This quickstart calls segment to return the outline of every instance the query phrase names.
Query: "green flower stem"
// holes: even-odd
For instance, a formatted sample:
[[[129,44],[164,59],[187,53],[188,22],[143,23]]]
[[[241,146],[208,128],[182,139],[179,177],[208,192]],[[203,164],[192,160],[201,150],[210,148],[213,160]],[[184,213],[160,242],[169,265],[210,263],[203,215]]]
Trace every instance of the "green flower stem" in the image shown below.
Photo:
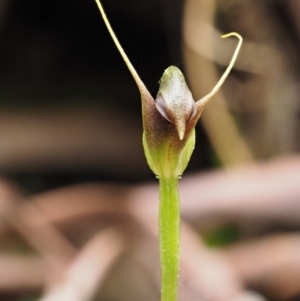
[[[152,171],[159,177],[160,191],[159,228],[161,271],[161,301],[176,301],[177,297],[179,270],[180,236],[180,209],[178,187],[178,175],[182,175],[188,163],[195,144],[195,132],[194,128],[205,106],[221,87],[232,68],[242,44],[242,37],[236,33],[230,33],[222,36],[223,39],[232,36],[238,37],[239,42],[228,68],[212,91],[201,99],[195,102],[180,70],[176,66],[171,66],[165,70],[160,81],[160,87],[155,101],[137,73],[119,42],[105,14],[100,0],[95,0],[101,14],[109,32],[116,46],[124,60],[136,83],[141,95],[144,133],[143,134],[143,144],[147,161]]]
[[[177,296],[178,285],[179,265],[180,241],[180,208],[178,188],[178,178],[167,178],[163,177],[159,179],[160,195],[159,222],[160,257],[161,263],[161,301],[177,301]]]

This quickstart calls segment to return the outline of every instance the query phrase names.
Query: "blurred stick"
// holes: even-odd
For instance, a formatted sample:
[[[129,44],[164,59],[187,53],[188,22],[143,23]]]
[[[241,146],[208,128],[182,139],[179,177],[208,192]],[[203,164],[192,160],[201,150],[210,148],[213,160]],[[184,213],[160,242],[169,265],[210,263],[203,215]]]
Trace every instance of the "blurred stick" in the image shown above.
[[[60,273],[61,271],[75,254],[76,250],[67,240],[49,221],[42,212],[38,210],[36,206],[29,200],[24,200],[21,195],[13,185],[5,181],[0,181],[0,213],[2,220],[16,231],[26,240],[28,244],[36,250],[56,272]],[[37,222],[40,226],[36,227]],[[2,223],[2,231],[4,225]]]
[[[276,155],[299,150],[297,139],[298,135],[295,113],[298,108],[298,92],[296,88],[294,69],[290,66],[297,66],[298,57],[290,37],[284,30],[284,26],[275,18],[272,10],[273,2],[233,1],[229,3],[225,1],[206,1],[187,0],[185,4],[183,42],[184,54],[186,61],[186,67],[192,90],[196,95],[196,99],[208,92],[218,79],[217,69],[215,64],[226,65],[234,45],[231,41],[224,42],[219,39],[220,34],[215,27],[215,17],[217,13],[223,14],[223,23],[232,30],[239,32],[246,37],[241,52],[235,65],[235,69],[245,71],[239,77],[231,75],[223,88],[227,90],[228,99],[226,100],[222,94],[217,95],[215,100],[207,111],[203,113],[202,121],[217,154],[223,164],[238,162],[247,162],[252,158],[265,158],[271,154]],[[239,133],[239,129],[229,109],[228,103],[242,121],[244,137]],[[247,41],[248,37],[254,43]]]
[[[48,264],[58,272],[61,272],[75,255],[76,253],[76,248],[65,238],[61,232],[57,230],[42,212],[33,204],[29,201],[25,202],[20,201],[11,209],[12,211],[7,214],[6,219],[13,228],[37,251],[38,251]],[[35,227],[34,225],[37,221],[43,227]]]
[[[200,224],[209,219],[215,219],[219,217],[228,221],[233,220],[247,220],[282,221],[288,224],[299,225],[300,207],[298,200],[300,196],[299,176],[300,164],[300,156],[292,156],[263,163],[254,163],[241,167],[204,173],[188,176],[181,181],[181,196],[183,200],[181,206],[183,217],[193,223]],[[32,201],[46,217],[50,221],[57,224],[62,224],[84,216],[106,214],[119,216],[132,214],[141,216],[150,221],[156,217],[158,208],[157,187],[151,184],[127,187],[116,185],[85,184],[60,189],[34,196]],[[39,227],[43,225],[43,220],[32,220],[32,226]]]
[[[191,222],[198,223],[214,218],[221,217],[226,220],[249,221],[278,221],[283,222],[289,225],[299,225],[300,209],[299,197],[300,197],[299,173],[300,167],[300,156],[289,156],[291,157],[282,158],[268,162],[251,164],[250,165],[231,169],[227,171],[220,171],[208,173],[183,179],[181,185],[181,192],[184,197],[182,204],[182,215]]]
[[[299,225],[300,205],[298,201],[300,194],[299,178],[300,162],[300,157],[296,156],[266,163],[257,163],[242,167],[186,177],[181,183],[182,211],[185,219],[196,224],[207,219],[215,219],[222,216],[229,220],[238,219],[247,220],[278,220]],[[32,203],[45,215],[47,220],[60,225],[72,226],[78,218],[85,216],[98,215],[111,217],[115,214],[117,222],[122,216],[122,221],[127,221],[134,217],[148,230],[148,236],[134,236],[142,227],[135,225],[129,232],[131,236],[124,236],[130,245],[130,239],[135,239],[157,245],[157,187],[150,185],[128,187],[113,185],[101,185],[91,184],[65,188],[35,196]],[[236,281],[232,269],[220,253],[207,250],[191,230],[186,230],[187,226],[183,225],[183,234],[184,246],[182,250],[183,261],[182,274],[184,275],[183,279],[190,279],[190,275],[194,275],[193,280],[187,282],[191,287],[184,283],[184,296],[190,297],[201,292],[210,292],[209,283],[210,276],[220,286],[227,281],[232,282],[228,288],[228,296],[233,297],[235,291],[241,292],[239,288],[239,276]],[[158,258],[154,256],[148,244],[143,242],[139,257],[147,261],[146,265],[152,272],[153,277],[157,280],[157,289],[159,277],[155,262],[159,263]],[[223,277],[215,278],[214,269],[207,271],[205,267],[214,266],[213,262],[219,262],[220,273],[228,280],[223,280]],[[43,228],[45,220],[33,218],[31,228]],[[194,261],[198,261],[204,274],[196,268]],[[286,240],[286,243],[293,245],[293,240]],[[241,277],[246,283],[250,278]],[[273,277],[268,285],[272,285]],[[219,298],[215,291],[215,298]]]
[[[256,287],[262,289],[274,298],[282,300],[287,300],[300,293],[300,260],[299,256],[300,248],[300,233],[288,234],[275,235],[263,239],[250,241],[242,243],[238,243],[226,249],[225,253],[228,259],[237,272],[239,276],[244,282]]]
[[[0,254],[0,291],[9,291],[32,290],[37,290],[41,288],[45,282],[47,274],[47,266],[44,260],[36,256],[20,255],[14,255]]]
[[[181,227],[182,233],[181,266],[180,265],[181,279],[179,287],[179,301],[205,300],[220,301],[226,300],[239,301],[260,301],[265,300],[260,295],[252,292],[243,290],[240,279],[224,255],[219,251],[209,249],[202,243],[198,233],[197,233],[183,221]],[[143,216],[136,213],[135,217],[141,225],[130,230],[131,240],[136,240],[130,244],[132,248],[131,251],[152,276],[156,291],[159,291],[159,262],[157,248],[157,224],[154,219],[148,219]],[[214,289],[218,286],[218,290]]]
[[[123,240],[117,229],[109,229],[101,232],[93,237],[86,245],[66,272],[64,277],[61,282],[53,287],[39,300],[44,301],[89,301],[98,289],[105,277],[110,267],[124,250]]]
[[[216,152],[218,157],[224,166],[249,162],[253,160],[251,152],[246,142],[240,133],[234,120],[230,114],[225,101],[220,90],[216,98],[210,105],[202,115],[201,120]],[[216,5],[215,1],[203,2],[195,0],[186,0],[185,4],[183,20],[184,49],[185,63],[191,89],[195,99],[200,99],[205,94],[204,91],[209,91],[214,84],[218,79],[217,73],[213,63],[199,59],[199,54],[193,52],[186,47],[186,41],[195,41],[192,43],[198,43],[188,36],[200,28],[202,24],[200,18],[201,12],[205,12],[205,17],[209,19],[208,23],[212,24]],[[211,53],[213,52],[212,38],[204,35],[202,37],[205,41],[200,42],[208,47]],[[199,82],[199,78],[205,78],[200,87]]]

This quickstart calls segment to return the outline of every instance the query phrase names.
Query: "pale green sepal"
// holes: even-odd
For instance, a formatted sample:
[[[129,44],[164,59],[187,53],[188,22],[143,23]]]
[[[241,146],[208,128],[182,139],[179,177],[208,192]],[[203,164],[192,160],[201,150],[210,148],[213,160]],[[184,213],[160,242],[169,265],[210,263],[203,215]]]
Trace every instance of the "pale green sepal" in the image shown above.
[[[145,138],[145,132],[143,132],[142,140],[144,148],[144,150],[147,162],[149,166],[153,173],[157,176],[159,176],[160,173],[155,164],[154,161],[156,161],[155,158],[153,158],[148,146],[147,142]]]
[[[193,129],[182,150],[179,157],[176,173],[177,173],[177,176],[181,176],[186,168],[193,152],[195,145],[195,129]]]

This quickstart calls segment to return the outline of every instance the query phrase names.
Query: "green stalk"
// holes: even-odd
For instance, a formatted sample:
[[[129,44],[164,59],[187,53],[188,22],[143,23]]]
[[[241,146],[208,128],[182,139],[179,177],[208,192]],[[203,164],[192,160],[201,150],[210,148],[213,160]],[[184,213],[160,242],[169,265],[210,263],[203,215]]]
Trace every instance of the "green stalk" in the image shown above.
[[[101,14],[109,32],[116,46],[124,60],[136,83],[141,94],[143,122],[144,129],[143,138],[144,151],[150,168],[159,179],[160,189],[159,228],[161,271],[161,301],[176,301],[177,297],[179,270],[180,236],[180,209],[178,187],[178,177],[182,175],[188,163],[194,148],[195,140],[195,132],[194,128],[204,108],[222,85],[232,68],[242,44],[242,37],[236,33],[231,33],[221,36],[225,38],[233,36],[238,38],[239,42],[231,61],[225,72],[217,84],[209,94],[195,102],[180,70],[176,66],[171,66],[165,70],[160,81],[160,86],[156,100],[154,100],[137,73],[119,42],[106,16],[100,0],[95,0]]]
[[[177,296],[178,284],[180,248],[180,208],[178,188],[178,178],[167,178],[163,177],[159,179],[160,195],[159,222],[160,255],[161,265],[161,301],[177,301]]]

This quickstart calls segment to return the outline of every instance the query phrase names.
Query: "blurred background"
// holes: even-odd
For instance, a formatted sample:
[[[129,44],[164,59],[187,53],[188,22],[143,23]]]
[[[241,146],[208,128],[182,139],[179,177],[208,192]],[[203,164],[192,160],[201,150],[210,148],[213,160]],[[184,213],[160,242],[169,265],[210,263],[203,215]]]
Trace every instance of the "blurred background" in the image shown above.
[[[0,300],[13,301],[50,300],[159,300],[159,269],[157,235],[158,183],[146,164],[141,141],[142,128],[140,95],[131,76],[108,34],[94,0],[26,1],[0,0],[0,189]],[[220,35],[234,30],[243,36],[244,43],[234,69],[220,91],[205,110],[197,127],[196,148],[181,184],[182,212],[182,263],[179,300],[300,300],[300,137],[300,58],[300,3],[295,0],[278,1],[222,0],[181,0],[171,1],[102,0],[106,13],[124,49],[150,92],[155,98],[162,73],[170,65],[177,65],[183,72],[196,101],[211,91],[229,63],[237,42],[234,38],[223,40]]]

